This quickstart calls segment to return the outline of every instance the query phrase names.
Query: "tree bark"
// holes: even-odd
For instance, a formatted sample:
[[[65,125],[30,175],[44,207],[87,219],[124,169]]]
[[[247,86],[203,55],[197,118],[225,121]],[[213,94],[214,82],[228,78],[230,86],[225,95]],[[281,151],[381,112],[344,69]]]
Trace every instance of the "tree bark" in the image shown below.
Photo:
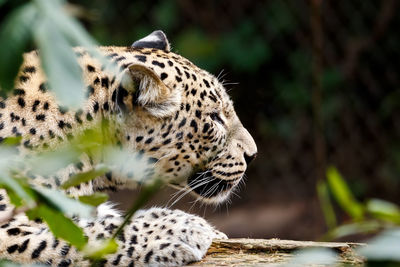
[[[354,251],[355,247],[363,246],[365,244],[355,243],[321,242],[284,240],[274,239],[242,239],[214,240],[205,257],[202,261],[187,265],[190,266],[282,266],[292,258],[292,252],[296,250],[308,248],[326,248],[334,250],[339,254],[341,263],[345,263],[354,266],[363,266],[363,258]]]

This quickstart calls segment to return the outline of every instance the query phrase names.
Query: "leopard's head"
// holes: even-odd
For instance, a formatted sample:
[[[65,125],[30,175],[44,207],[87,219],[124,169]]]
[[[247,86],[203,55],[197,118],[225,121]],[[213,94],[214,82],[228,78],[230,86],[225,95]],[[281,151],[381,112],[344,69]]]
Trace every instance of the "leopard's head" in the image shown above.
[[[242,179],[248,164],[257,155],[257,147],[249,132],[244,128],[235,112],[233,104],[224,87],[218,79],[209,73],[197,67],[186,59],[169,51],[169,43],[163,32],[157,31],[136,42],[124,52],[126,70],[126,74],[117,90],[116,105],[124,114],[124,127],[123,136],[130,136],[124,139],[125,145],[154,159],[154,175],[164,178],[170,185],[192,192],[201,200],[211,203],[217,203],[226,199]]]

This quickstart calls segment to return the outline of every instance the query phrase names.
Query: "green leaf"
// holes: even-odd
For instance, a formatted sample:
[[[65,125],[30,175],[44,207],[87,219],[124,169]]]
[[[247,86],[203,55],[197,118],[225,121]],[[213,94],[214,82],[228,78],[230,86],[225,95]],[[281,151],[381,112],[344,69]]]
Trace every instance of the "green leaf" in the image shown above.
[[[6,178],[10,176],[10,172],[12,169],[16,169],[17,166],[20,159],[18,153],[17,149],[15,147],[7,146],[0,146],[0,174],[5,178]]]
[[[14,179],[11,174],[11,171],[16,168],[18,161],[18,157],[16,149],[12,147],[4,146],[0,148],[0,185],[8,190],[12,190],[19,197],[23,200],[24,204],[29,207],[33,207],[35,205],[35,201],[33,197],[28,193],[26,186],[21,184],[22,181],[18,179]]]
[[[92,217],[93,207],[82,203],[77,200],[67,197],[63,192],[56,190],[46,189],[48,188],[35,187],[34,191],[41,196],[43,202],[52,207],[64,213],[69,216],[77,215],[82,218],[88,218]]]
[[[107,201],[109,197],[107,194],[97,192],[91,195],[83,196],[78,197],[80,202],[93,206],[97,206]]]
[[[0,143],[3,145],[12,146],[19,145],[21,143],[22,137],[23,136],[18,136],[16,137],[8,137],[4,138],[2,142]]]
[[[338,255],[330,249],[324,248],[307,248],[309,249],[304,249],[294,252],[292,257],[287,264],[283,265],[289,267],[310,266],[314,266],[314,265],[318,266],[322,265],[323,266],[334,266],[339,259]]]
[[[99,176],[104,175],[109,169],[103,166],[99,166],[99,167],[93,170],[87,171],[88,172],[79,173],[73,176],[61,185],[62,190],[63,189],[67,189],[73,186],[76,186],[82,183],[90,181],[94,179]]]
[[[362,221],[360,222],[345,224],[337,227],[328,232],[322,239],[325,240],[329,240],[341,238],[349,235],[362,234],[366,234],[375,233],[382,228],[382,224],[376,221]]]
[[[105,66],[106,70],[111,72],[115,74],[119,74],[120,70],[117,64],[101,54],[97,49],[97,42],[87,33],[82,25],[80,25],[78,21],[72,18],[66,13],[64,8],[56,1],[39,0],[35,0],[35,2],[44,15],[51,21],[63,37],[67,39],[70,45],[75,46],[83,46],[91,55],[91,56],[96,58]]]
[[[343,210],[355,220],[361,220],[364,215],[364,209],[363,205],[356,201],[351,192],[347,184],[335,167],[329,167],[327,171],[327,177],[330,188],[336,200]]]
[[[396,205],[393,203],[379,199],[372,199],[367,202],[366,206],[366,210],[375,218],[394,223],[399,224],[400,224],[400,208]]]
[[[17,207],[24,206],[31,208],[35,207],[36,205],[35,201],[36,197],[34,193],[24,178],[10,177],[6,176],[3,174],[0,178],[0,188],[5,188],[12,204],[13,204]]]
[[[93,245],[87,246],[83,249],[83,252],[85,256],[91,259],[97,260],[101,259],[106,255],[111,254],[116,252],[118,248],[118,245],[115,239],[107,239],[97,245]]]
[[[67,146],[69,147],[62,147],[56,150],[43,152],[25,161],[29,167],[30,165],[30,169],[35,170],[35,173],[40,175],[44,175],[44,176],[53,174],[58,171],[65,167],[78,161],[80,155],[73,147]],[[38,165],[41,168],[37,168]]]
[[[399,255],[400,247],[400,229],[398,228],[392,230],[388,230],[382,233],[370,241],[367,246],[364,246],[358,249],[357,253],[359,253],[365,257],[366,257],[368,261],[372,260],[377,261],[393,261],[400,262],[400,253]],[[398,264],[393,264],[393,266],[398,266]]]
[[[317,191],[320,203],[328,229],[331,229],[337,226],[337,222],[335,214],[330,198],[328,187],[325,181],[318,181],[317,186]]]
[[[5,260],[0,260],[0,267],[46,267],[46,265],[38,264],[34,263],[36,264],[21,264],[15,263]]]
[[[0,85],[1,89],[0,92],[3,97],[14,87],[14,80],[18,72],[20,66],[23,60],[22,54],[30,41],[32,36],[31,31],[34,27],[38,14],[36,8],[30,2],[16,9],[12,12],[1,26],[0,37],[0,56],[2,63],[0,66]]]
[[[58,100],[64,105],[69,107],[76,108],[81,107],[84,100],[84,85],[82,79],[81,70],[78,64],[75,54],[70,46],[66,37],[62,35],[54,23],[46,17],[43,17],[35,28],[34,33],[35,40],[40,50],[41,63],[48,79],[49,85],[56,95]]]
[[[1,175],[5,175],[10,169],[11,168],[15,166],[17,158],[17,151],[11,147],[5,146],[0,146],[0,173]]]
[[[134,180],[135,180],[139,183],[144,184],[150,184],[154,182],[154,173],[150,171],[153,163],[149,162],[148,158],[138,153],[134,153],[130,151],[120,149],[116,147],[109,147],[104,148],[104,155],[103,160],[105,165],[111,169],[117,174],[121,175],[125,175],[132,172],[132,177],[128,178]]]
[[[101,152],[103,148],[112,138],[108,139],[105,135],[105,130],[104,133],[100,127],[94,127],[92,128],[84,131],[82,135],[80,135],[77,139],[73,141],[73,145],[76,149],[82,153],[86,153],[90,156],[97,156],[102,153]]]
[[[87,243],[87,239],[85,238],[83,230],[74,224],[72,220],[66,217],[60,212],[44,205],[40,205],[40,206],[28,212],[30,218],[42,218],[48,225],[51,231],[56,237],[64,239],[72,245],[81,250]]]
[[[21,207],[23,204],[23,200],[19,195],[14,192],[16,191],[11,190],[7,190],[7,194],[9,198],[11,203],[16,207]]]
[[[96,45],[95,41],[76,20],[69,16],[68,15],[63,7],[59,1],[35,0],[35,2],[39,9],[55,26],[61,33],[61,34],[67,38],[71,45],[76,46],[83,46],[88,48]]]

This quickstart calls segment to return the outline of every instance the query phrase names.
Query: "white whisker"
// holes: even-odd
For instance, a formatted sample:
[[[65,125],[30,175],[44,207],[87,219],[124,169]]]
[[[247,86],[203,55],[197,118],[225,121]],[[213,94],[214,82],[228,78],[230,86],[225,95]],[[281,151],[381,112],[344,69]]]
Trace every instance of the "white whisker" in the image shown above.
[[[228,85],[237,85],[240,83],[236,82],[225,82],[225,80],[222,84],[224,87]]]
[[[185,196],[197,188],[202,186],[208,183],[214,179],[216,178],[214,177],[207,177],[207,176],[199,180],[197,178],[193,184],[195,186],[184,186],[186,187],[182,188],[186,190],[181,192],[183,193],[181,195],[176,197],[176,198],[172,203],[172,204],[167,207],[171,207],[174,205]],[[205,173],[202,174],[205,175]],[[172,200],[173,199],[169,200],[172,201]],[[213,179],[210,179],[211,178]]]
[[[182,188],[178,191],[173,194],[172,193],[171,199],[167,202],[167,206],[168,205],[170,201],[171,201],[178,196],[178,195],[187,191],[192,191],[189,189],[197,183],[199,183],[205,180],[207,178],[205,177],[204,177],[207,172],[207,171],[201,174],[200,173],[199,179],[196,179],[189,183],[189,184]]]
[[[216,78],[217,78],[217,79],[219,82],[221,77],[219,77],[223,74],[224,70],[225,69],[222,69],[219,74],[218,74]]]

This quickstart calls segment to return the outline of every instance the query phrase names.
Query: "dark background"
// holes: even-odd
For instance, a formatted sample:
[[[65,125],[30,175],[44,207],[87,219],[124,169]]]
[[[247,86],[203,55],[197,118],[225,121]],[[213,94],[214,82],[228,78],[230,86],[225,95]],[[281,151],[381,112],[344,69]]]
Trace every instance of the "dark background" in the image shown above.
[[[327,231],[316,193],[316,182],[324,179],[325,167],[335,165],[349,184],[357,199],[362,202],[373,196],[400,204],[398,195],[400,183],[400,126],[399,122],[400,110],[399,69],[400,27],[399,4],[398,0],[293,0],[189,1],[75,0],[66,6],[85,26],[90,34],[102,45],[128,45],[157,29],[163,30],[169,38],[173,51],[182,55],[201,67],[217,75],[221,74],[227,83],[226,87],[234,101],[237,113],[256,141],[260,154],[249,168],[246,177],[246,185],[231,199],[231,203],[214,208],[196,204],[192,206],[193,198],[185,198],[174,206],[206,217],[231,237],[244,237],[306,239],[317,239]],[[124,203],[121,208],[127,207],[132,201],[133,192],[123,192],[113,197]],[[165,189],[162,196],[150,204],[164,205],[171,197],[173,190]],[[335,206],[341,223],[349,219]]]

